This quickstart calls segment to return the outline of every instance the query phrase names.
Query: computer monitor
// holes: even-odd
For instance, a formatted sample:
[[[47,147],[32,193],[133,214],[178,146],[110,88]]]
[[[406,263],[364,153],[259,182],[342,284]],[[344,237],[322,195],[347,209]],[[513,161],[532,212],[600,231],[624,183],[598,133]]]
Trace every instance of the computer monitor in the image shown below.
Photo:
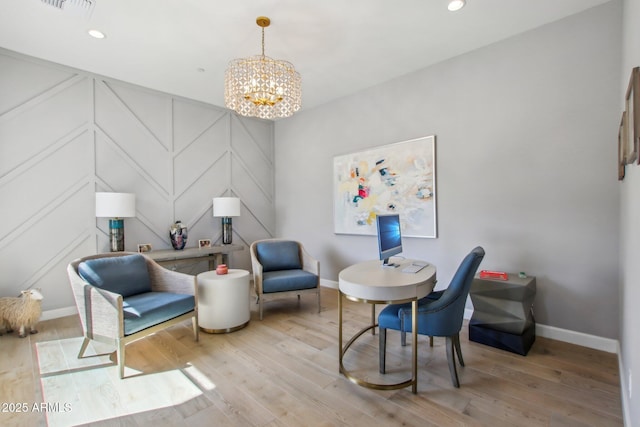
[[[389,258],[402,252],[402,244],[400,222],[399,214],[389,214],[387,215],[377,215],[376,219],[377,227],[377,234],[380,260],[383,260],[383,266],[392,267],[397,267],[397,264],[389,263]]]

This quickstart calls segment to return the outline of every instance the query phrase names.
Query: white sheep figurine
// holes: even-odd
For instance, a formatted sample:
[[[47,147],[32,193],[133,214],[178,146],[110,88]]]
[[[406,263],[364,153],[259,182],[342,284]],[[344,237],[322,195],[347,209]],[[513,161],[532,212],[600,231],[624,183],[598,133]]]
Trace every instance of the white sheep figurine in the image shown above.
[[[0,335],[2,335],[2,329],[9,333],[15,328],[19,328],[19,336],[22,338],[26,337],[26,328],[28,327],[31,334],[37,334],[36,325],[41,315],[41,302],[43,297],[40,291],[35,289],[21,291],[21,297],[4,297],[0,298]]]

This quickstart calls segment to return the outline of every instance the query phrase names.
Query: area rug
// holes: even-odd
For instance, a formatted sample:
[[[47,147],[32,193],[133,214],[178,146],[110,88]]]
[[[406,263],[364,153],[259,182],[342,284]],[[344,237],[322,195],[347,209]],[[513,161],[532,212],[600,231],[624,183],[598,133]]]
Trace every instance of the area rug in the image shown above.
[[[118,368],[112,359],[114,348],[92,341],[86,352],[87,357],[78,360],[77,356],[83,337],[65,339],[36,343],[41,383],[47,422],[50,427],[61,426],[67,427],[111,419],[170,406],[178,405],[203,393],[194,383],[183,369],[173,369],[155,373],[140,374],[127,367],[126,379],[120,380],[118,373]]]

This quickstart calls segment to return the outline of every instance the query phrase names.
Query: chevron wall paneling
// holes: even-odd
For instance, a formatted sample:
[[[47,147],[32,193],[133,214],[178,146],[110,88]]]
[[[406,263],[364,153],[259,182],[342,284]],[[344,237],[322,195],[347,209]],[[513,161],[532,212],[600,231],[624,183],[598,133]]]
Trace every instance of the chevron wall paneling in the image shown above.
[[[238,116],[231,116],[231,123],[230,172],[229,176],[232,193],[243,201],[243,215],[233,221],[239,225],[233,229],[237,233],[241,233],[240,238],[246,241],[251,241],[275,236],[275,210],[273,209],[275,193],[274,182],[274,167],[273,144],[261,135],[272,134],[272,129],[269,122],[240,120]]]
[[[174,221],[180,220],[188,226],[188,247],[197,246],[198,239],[207,238],[219,243],[221,239],[220,218],[212,218],[212,198],[219,196],[236,196],[242,199],[242,216],[234,219],[234,243],[243,245],[246,250],[232,254],[231,267],[250,269],[249,246],[253,240],[274,236],[274,158],[273,123],[240,117],[225,109],[127,84],[0,49],[0,220],[3,226],[0,232],[0,296],[17,296],[22,288],[39,287],[44,295],[43,310],[55,310],[74,306],[66,275],[66,263],[77,257],[109,250],[108,219],[94,217],[94,191],[132,192],[136,194],[136,217],[125,219],[125,250],[136,251],[138,243],[150,243],[154,249],[170,249],[169,228]],[[181,271],[195,274],[208,268],[205,262],[180,267]]]

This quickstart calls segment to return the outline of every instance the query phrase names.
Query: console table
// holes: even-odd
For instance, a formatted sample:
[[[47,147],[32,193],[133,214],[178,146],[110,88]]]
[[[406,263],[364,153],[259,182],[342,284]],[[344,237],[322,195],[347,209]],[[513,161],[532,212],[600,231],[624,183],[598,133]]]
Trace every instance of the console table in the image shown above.
[[[180,250],[159,250],[143,253],[145,255],[154,260],[159,264],[166,267],[171,264],[175,264],[186,261],[200,261],[209,260],[209,270],[214,270],[218,264],[228,264],[228,254],[245,248],[241,245],[228,244],[230,245],[222,245],[199,248],[187,248]]]
[[[402,269],[416,260],[407,259],[399,262],[400,266],[396,268],[383,267],[380,260],[362,262],[351,266],[343,270],[339,274],[339,370],[349,380],[361,386],[382,390],[400,389],[412,385],[412,392],[417,394],[417,301],[431,292],[435,286],[436,268],[430,264],[417,273],[403,273]],[[356,339],[363,335],[366,331],[370,330],[374,333],[377,325],[375,314],[375,304],[391,304],[412,302],[412,374],[411,379],[393,384],[381,384],[369,382],[355,377],[343,366],[343,358],[346,352]],[[352,301],[372,304],[372,317],[371,324],[358,332],[343,346],[343,296]]]

